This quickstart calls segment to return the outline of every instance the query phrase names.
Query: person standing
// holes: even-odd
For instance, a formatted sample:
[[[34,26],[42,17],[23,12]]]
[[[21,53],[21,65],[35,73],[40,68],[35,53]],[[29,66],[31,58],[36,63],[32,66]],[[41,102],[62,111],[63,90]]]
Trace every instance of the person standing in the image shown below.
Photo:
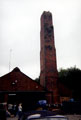
[[[21,102],[18,106],[18,120],[20,120],[22,116],[22,104]]]

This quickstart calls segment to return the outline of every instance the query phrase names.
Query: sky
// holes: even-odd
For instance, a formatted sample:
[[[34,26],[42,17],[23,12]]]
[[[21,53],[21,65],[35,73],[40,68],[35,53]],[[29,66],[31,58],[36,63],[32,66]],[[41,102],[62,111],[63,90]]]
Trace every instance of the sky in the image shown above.
[[[44,10],[45,11],[49,11],[52,13],[54,29],[55,43],[57,59],[57,68],[58,70],[62,68],[67,69],[67,68],[76,66],[77,68],[81,69],[81,0],[0,0],[0,76],[2,76],[8,73],[14,69],[15,67],[19,67],[22,72],[33,79],[39,77],[40,73],[40,18]]]

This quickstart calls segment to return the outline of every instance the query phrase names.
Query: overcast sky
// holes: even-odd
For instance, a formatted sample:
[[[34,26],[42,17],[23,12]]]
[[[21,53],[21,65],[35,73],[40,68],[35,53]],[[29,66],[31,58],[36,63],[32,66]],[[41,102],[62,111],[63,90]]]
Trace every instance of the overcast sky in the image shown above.
[[[40,18],[43,11],[49,11],[52,13],[53,19],[54,31],[55,39],[55,43],[57,58],[57,65],[58,71],[61,67],[62,68],[74,67],[75,66],[81,69],[81,0],[0,0],[0,76],[1,76],[9,72],[9,68],[11,72],[15,67],[19,67],[21,71],[30,77],[34,79],[38,77],[40,74]]]

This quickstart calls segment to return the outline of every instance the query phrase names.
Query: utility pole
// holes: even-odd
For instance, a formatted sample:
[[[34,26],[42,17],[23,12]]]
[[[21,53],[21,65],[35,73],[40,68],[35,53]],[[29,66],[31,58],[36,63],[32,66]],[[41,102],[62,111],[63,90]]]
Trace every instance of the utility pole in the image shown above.
[[[11,69],[11,59],[12,49],[10,49],[9,61],[9,73]]]

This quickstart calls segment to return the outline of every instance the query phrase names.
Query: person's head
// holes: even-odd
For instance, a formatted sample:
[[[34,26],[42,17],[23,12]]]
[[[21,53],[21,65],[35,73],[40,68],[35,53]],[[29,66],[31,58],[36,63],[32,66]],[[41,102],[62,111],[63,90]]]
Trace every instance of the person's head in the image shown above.
[[[22,106],[22,103],[19,103],[19,106]]]

